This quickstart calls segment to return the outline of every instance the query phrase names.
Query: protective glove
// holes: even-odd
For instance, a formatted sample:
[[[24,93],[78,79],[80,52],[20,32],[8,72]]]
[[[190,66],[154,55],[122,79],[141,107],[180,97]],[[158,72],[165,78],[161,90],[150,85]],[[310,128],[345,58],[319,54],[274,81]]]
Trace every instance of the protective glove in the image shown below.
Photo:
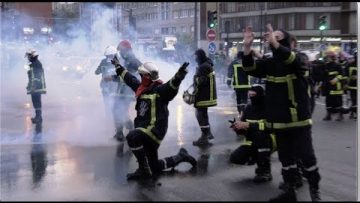
[[[188,62],[184,62],[180,68],[179,69],[177,73],[176,72],[176,77],[177,77],[182,80],[183,80],[188,72],[187,67],[189,64]]]
[[[114,57],[111,61],[111,63],[115,66],[116,70],[116,73],[118,76],[122,74],[121,73],[126,69],[122,66],[121,65],[117,57],[115,55]]]
[[[231,80],[227,80],[227,85],[230,89],[231,87]]]

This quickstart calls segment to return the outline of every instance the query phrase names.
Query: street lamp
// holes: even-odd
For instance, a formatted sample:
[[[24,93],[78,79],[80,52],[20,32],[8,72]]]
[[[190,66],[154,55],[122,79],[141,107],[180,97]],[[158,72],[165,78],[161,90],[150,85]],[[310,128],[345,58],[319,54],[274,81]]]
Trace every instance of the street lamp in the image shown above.
[[[327,26],[327,22],[326,20],[327,16],[320,16],[320,18],[319,27],[318,27],[320,31],[320,55],[322,58],[323,54],[323,33],[325,29],[326,31]]]
[[[264,4],[262,3],[260,3],[260,53],[262,53],[262,38],[263,22],[263,14]]]
[[[230,25],[230,21],[225,21],[225,32],[227,33],[226,44],[226,56],[230,55],[229,54],[229,39]]]

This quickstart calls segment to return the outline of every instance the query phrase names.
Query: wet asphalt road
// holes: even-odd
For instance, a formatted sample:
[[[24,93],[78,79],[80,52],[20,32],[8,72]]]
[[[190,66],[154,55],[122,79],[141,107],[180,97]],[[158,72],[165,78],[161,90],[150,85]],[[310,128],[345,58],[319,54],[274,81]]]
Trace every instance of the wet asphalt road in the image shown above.
[[[231,97],[232,91],[220,84],[218,88],[219,105],[210,109],[209,113],[211,126],[215,138],[211,147],[201,149],[192,145],[192,141],[200,137],[200,130],[196,121],[193,108],[183,103],[180,95],[169,105],[170,115],[168,132],[159,149],[159,158],[163,158],[177,153],[180,147],[185,147],[198,161],[198,169],[192,169],[190,164],[184,163],[166,173],[154,182],[126,182],[126,173],[134,171],[137,166],[135,158],[129,150],[127,144],[118,144],[112,137],[114,133],[112,121],[105,113],[102,98],[86,98],[78,97],[67,100],[50,100],[43,96],[43,126],[36,126],[31,123],[33,112],[29,95],[25,99],[1,98],[1,200],[6,201],[24,200],[39,201],[66,201],[70,200],[101,201],[130,200],[161,201],[266,201],[280,192],[278,185],[281,180],[280,165],[276,152],[272,156],[272,170],[273,178],[271,182],[259,185],[252,182],[255,166],[242,166],[230,164],[228,160],[230,152],[239,146],[242,140],[231,131],[227,121],[236,115],[235,99]],[[321,184],[322,199],[328,201],[357,201],[357,148],[357,122],[347,118],[341,122],[334,121],[328,122],[322,121],[325,107],[320,99],[314,112],[313,141],[322,177]],[[298,190],[298,200],[309,201],[308,184]],[[134,112],[130,110],[132,117]]]

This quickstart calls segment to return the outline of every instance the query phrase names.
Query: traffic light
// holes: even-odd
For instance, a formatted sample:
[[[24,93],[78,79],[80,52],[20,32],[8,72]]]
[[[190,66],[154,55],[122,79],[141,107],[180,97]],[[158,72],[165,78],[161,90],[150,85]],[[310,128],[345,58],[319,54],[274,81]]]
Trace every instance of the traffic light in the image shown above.
[[[322,31],[326,29],[327,27],[327,25],[326,16],[321,16],[320,19],[319,26],[319,30]]]
[[[213,28],[215,27],[217,23],[216,24],[217,16],[217,11],[208,11],[208,28]]]

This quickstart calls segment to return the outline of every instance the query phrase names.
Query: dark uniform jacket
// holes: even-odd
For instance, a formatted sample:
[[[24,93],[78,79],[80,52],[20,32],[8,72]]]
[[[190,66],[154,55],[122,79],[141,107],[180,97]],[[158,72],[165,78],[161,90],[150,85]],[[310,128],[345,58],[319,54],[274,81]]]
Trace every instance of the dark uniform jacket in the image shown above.
[[[194,103],[195,108],[209,107],[218,105],[217,104],[217,96],[216,87],[215,74],[212,61],[209,59],[197,67],[196,72],[194,76],[195,99],[195,105]]]
[[[236,133],[243,134],[245,134],[244,135],[246,139],[244,143],[245,145],[249,145],[251,146],[256,139],[254,138],[257,137],[263,137],[264,140],[269,139],[266,137],[270,137],[272,142],[272,151],[276,151],[276,142],[275,135],[270,132],[266,127],[265,122],[265,109],[258,106],[255,106],[251,104],[248,104],[245,109],[241,121],[245,122],[249,122],[249,128],[246,130],[242,130]]]
[[[241,59],[236,59],[229,65],[228,70],[227,79],[227,83],[228,85],[231,80],[234,89],[249,89],[250,87],[250,76],[247,75],[242,68],[242,64]]]
[[[114,65],[110,62],[107,61],[107,59],[103,59],[96,70],[95,73],[97,75],[101,73],[102,75],[102,79],[100,83],[100,87],[101,87],[103,92],[105,95],[122,97],[120,98],[134,99],[134,93],[125,83],[120,77],[113,77],[113,81],[108,81],[104,80],[104,77],[108,76],[112,76],[116,75],[115,69]]]
[[[137,113],[134,123],[135,128],[140,130],[147,134],[149,137],[157,143],[160,144],[164,137],[167,131],[168,125],[168,118],[169,114],[168,107],[169,102],[177,95],[181,80],[175,76],[164,84],[154,83],[146,90],[136,99],[136,104],[135,108]],[[135,92],[140,85],[140,81],[134,76],[126,70],[125,70],[120,73],[120,76],[131,89]]]
[[[27,71],[28,77],[27,94],[31,94],[36,93],[45,94],[46,92],[46,88],[44,72],[41,62],[37,59],[33,61],[32,61],[30,65],[30,70]]]
[[[312,124],[310,108],[310,96],[308,92],[308,82],[305,76],[305,70],[301,65],[301,57],[297,55],[288,48],[284,46],[280,45],[279,49],[273,50],[273,58],[254,60],[251,54],[243,57],[243,69],[252,76],[262,78],[266,78],[265,109],[266,127],[273,130],[277,130],[308,126]]]
[[[344,73],[347,78],[347,89],[350,90],[357,90],[357,63],[355,62],[348,64],[345,70],[345,73]]]
[[[326,64],[325,69],[324,79],[323,84],[324,94],[325,96],[330,95],[341,95],[344,93],[343,90],[342,75],[343,77],[343,70],[340,65],[335,62],[330,62]],[[336,84],[331,84],[330,81],[335,78],[337,78],[337,80]]]
[[[142,64],[135,56],[132,52],[128,52],[128,53],[124,58],[125,64],[124,62],[124,67],[126,67],[129,72],[133,74],[138,71],[139,66],[143,65]]]

